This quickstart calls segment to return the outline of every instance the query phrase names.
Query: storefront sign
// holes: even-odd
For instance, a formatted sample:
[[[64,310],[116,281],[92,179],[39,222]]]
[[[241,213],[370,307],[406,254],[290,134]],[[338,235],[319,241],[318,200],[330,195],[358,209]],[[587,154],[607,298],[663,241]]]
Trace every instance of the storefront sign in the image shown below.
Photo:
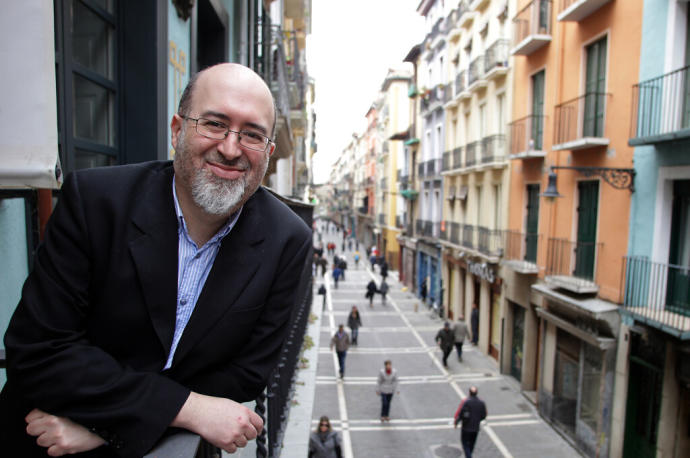
[[[468,269],[472,274],[481,278],[485,280],[490,283],[493,283],[495,280],[495,274],[492,268],[485,263],[476,263],[471,261],[467,261]]]

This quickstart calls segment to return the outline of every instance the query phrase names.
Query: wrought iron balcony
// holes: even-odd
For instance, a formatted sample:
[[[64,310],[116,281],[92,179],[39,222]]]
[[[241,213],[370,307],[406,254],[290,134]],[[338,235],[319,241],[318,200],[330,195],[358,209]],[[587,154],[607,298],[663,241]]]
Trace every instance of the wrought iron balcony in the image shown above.
[[[452,153],[451,151],[447,151],[443,153],[442,160],[442,171],[448,171],[452,169],[451,161],[452,159]]]
[[[593,13],[611,0],[560,0],[560,9],[557,17],[558,21],[581,21]]]
[[[506,158],[505,150],[506,142],[505,135],[501,134],[497,134],[486,137],[482,139],[482,163],[498,163],[503,162]]]
[[[551,12],[552,4],[551,0],[533,0],[517,13],[516,17],[513,19],[514,31],[514,36],[512,54],[517,55],[530,55],[551,41]]]
[[[415,222],[415,235],[418,235],[416,236],[422,235],[423,231],[424,224],[424,220],[418,219],[416,219]]]
[[[463,164],[462,163],[462,152],[463,148],[464,147],[460,146],[455,148],[452,151],[452,167],[453,169],[457,169],[462,168]]]
[[[379,213],[378,216],[378,223],[381,225],[385,225],[386,223],[386,214],[382,213]]]
[[[509,124],[510,128],[510,155],[511,159],[523,159],[539,157],[545,157],[546,153],[543,149],[543,133],[545,121],[545,116],[541,115],[530,115],[519,119]]]
[[[476,57],[471,62],[469,67],[468,80],[468,87],[473,90],[476,87],[481,87],[486,86],[485,73],[485,55],[481,55]]]
[[[548,239],[546,271],[546,281],[550,284],[577,293],[597,293],[600,287],[595,283],[598,257],[598,253],[604,244],[595,242],[578,242],[555,238]]]
[[[494,229],[490,229],[482,226],[477,226],[477,239],[479,252],[490,258],[499,258],[503,256],[503,231]]]
[[[658,77],[641,82],[633,86],[633,102],[630,145],[635,146],[640,145],[651,144],[690,137],[690,76],[690,65]]]
[[[425,112],[437,108],[444,100],[445,95],[445,91],[450,89],[441,84],[440,84],[422,93],[421,96],[422,96],[421,100],[420,111]]]
[[[489,79],[506,74],[508,70],[510,39],[500,38],[495,41],[486,51],[485,58],[485,66],[486,78]]]
[[[609,141],[605,134],[606,116],[606,99],[611,94],[591,92],[569,101],[560,104],[555,107],[555,126],[553,150],[575,150],[608,145]]]
[[[470,143],[466,145],[466,149],[465,166],[470,167],[477,165],[477,157],[480,156],[480,152],[478,151],[481,146],[481,141],[476,141]]]
[[[435,159],[431,159],[425,162],[426,174],[426,178],[433,177],[438,177],[441,175],[442,167],[442,159],[439,158]]]
[[[459,223],[455,222],[451,222],[450,225],[450,242],[456,245],[460,245],[461,243],[461,230],[462,226]]]
[[[505,231],[505,251],[503,263],[516,272],[523,274],[536,274],[540,271],[537,262],[537,256],[541,235],[536,233],[523,233],[519,231],[511,230]]]
[[[461,241],[462,246],[469,249],[473,249],[476,245],[475,240],[475,226],[466,224],[462,226],[462,243]]]
[[[636,320],[642,321],[667,333],[674,335],[682,340],[690,340],[690,267],[654,262],[645,257],[637,256],[629,256],[624,258],[624,274],[622,280],[624,288],[623,309],[625,313],[632,314]]]
[[[465,91],[467,87],[467,70],[463,70],[456,74],[455,83],[455,97],[459,97]]]
[[[418,176],[419,178],[423,178],[425,175],[425,163],[423,162],[419,162],[417,165]]]
[[[396,227],[399,228],[404,228],[404,217],[401,215],[396,215]]]

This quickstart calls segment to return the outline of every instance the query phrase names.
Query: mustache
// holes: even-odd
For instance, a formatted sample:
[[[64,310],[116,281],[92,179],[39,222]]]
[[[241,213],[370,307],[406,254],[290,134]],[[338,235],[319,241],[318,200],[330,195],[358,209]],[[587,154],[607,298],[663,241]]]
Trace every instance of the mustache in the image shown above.
[[[232,159],[228,159],[219,153],[215,152],[210,154],[208,158],[211,161],[223,166],[236,168],[244,170],[250,170],[251,166],[250,162],[244,157],[242,156]]]

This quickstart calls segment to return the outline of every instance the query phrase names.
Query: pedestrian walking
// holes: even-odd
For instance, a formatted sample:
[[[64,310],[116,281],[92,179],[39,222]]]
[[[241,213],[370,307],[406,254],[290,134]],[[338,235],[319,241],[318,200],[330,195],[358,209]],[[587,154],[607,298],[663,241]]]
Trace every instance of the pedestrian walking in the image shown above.
[[[334,280],[334,286],[336,290],[338,287],[338,282],[342,274],[342,270],[338,267],[338,265],[334,263],[333,265],[332,276]]]
[[[345,280],[345,272],[347,268],[347,262],[345,257],[344,255],[339,259],[338,264],[338,266],[341,270],[341,278],[344,282]]]
[[[348,251],[352,251],[352,240],[350,237],[348,240]]]
[[[347,333],[345,332],[343,324],[340,324],[337,332],[333,336],[331,340],[330,346],[331,350],[335,348],[338,358],[339,368],[340,377],[343,378],[345,370],[345,362],[347,351],[349,347],[350,343],[350,339]]]
[[[448,368],[447,361],[448,357],[451,352],[453,348],[454,340],[454,336],[453,332],[450,328],[450,323],[445,321],[443,329],[439,330],[435,338],[435,340],[438,344],[443,353],[443,366]]]
[[[423,281],[420,288],[420,295],[422,299],[423,303],[427,304],[426,303],[427,295],[428,293],[427,288],[426,281]]]
[[[383,259],[380,263],[380,273],[381,277],[385,280],[387,278],[388,272],[388,267],[389,269],[387,262],[384,260]]]
[[[464,316],[460,316],[457,321],[453,326],[454,340],[455,347],[457,352],[458,360],[462,362],[462,351],[464,340],[469,337],[468,327],[464,320]]]
[[[473,303],[472,308],[470,320],[471,319],[472,344],[477,345],[478,341],[479,323],[479,313],[478,308],[476,303]]]
[[[358,330],[362,325],[361,318],[357,307],[353,305],[350,313],[348,317],[347,325],[351,330],[351,341],[352,345],[358,345]]]
[[[360,261],[360,255],[359,251],[355,251],[354,256],[354,260],[356,269],[358,269],[359,259]]]
[[[332,429],[328,416],[322,416],[319,421],[319,425],[315,431],[311,433],[309,441],[309,447],[308,458],[342,458],[341,441],[339,434]]]
[[[323,299],[322,310],[325,310],[326,304],[326,292],[327,292],[324,284],[321,284],[318,290],[318,294],[323,296]]]
[[[392,368],[392,363],[389,359],[384,362],[384,367],[380,370],[377,381],[377,394],[381,396],[381,414],[380,418],[381,422],[390,421],[389,413],[390,411],[390,405],[394,394],[397,390],[398,382],[397,371]]]
[[[372,278],[366,287],[367,291],[365,295],[365,298],[369,299],[370,308],[371,307],[373,307],[373,300],[374,296],[377,291],[377,287],[376,284]]]
[[[384,278],[381,282],[379,289],[379,293],[381,294],[381,299],[382,305],[386,305],[386,295],[389,290],[389,287]]]
[[[478,392],[476,385],[469,388],[469,396],[464,399],[460,404],[455,414],[454,421],[454,427],[457,428],[458,423],[462,421],[461,432],[461,443],[466,458],[471,458],[476,442],[480,427],[480,422],[485,419],[487,415],[487,411],[485,403],[477,396]]]

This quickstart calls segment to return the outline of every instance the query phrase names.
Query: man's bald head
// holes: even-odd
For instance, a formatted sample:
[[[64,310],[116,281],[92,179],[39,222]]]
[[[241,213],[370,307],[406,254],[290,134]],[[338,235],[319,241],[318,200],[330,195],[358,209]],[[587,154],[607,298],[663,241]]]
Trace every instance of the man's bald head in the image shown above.
[[[275,135],[277,116],[277,109],[274,97],[263,79],[258,74],[248,67],[235,63],[221,63],[204,69],[194,74],[190,79],[181,96],[178,108],[178,114],[183,117],[188,116],[192,108],[192,100],[195,88],[199,80],[206,77],[223,77],[244,78],[249,82],[253,82],[259,84],[264,87],[268,96],[270,97],[273,108],[273,120],[270,137],[272,140]]]

